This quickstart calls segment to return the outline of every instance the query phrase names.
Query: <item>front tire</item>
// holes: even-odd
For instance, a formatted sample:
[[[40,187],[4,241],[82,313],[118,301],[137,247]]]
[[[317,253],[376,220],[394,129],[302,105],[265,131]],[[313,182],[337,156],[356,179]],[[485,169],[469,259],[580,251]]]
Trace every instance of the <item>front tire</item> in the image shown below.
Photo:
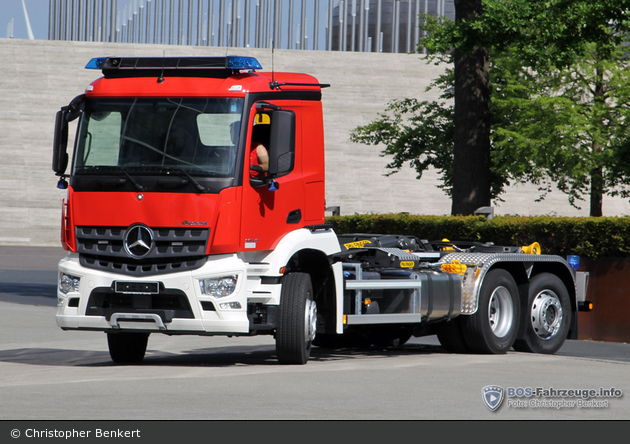
[[[546,354],[553,354],[560,349],[566,339],[572,318],[572,314],[569,294],[563,282],[555,275],[548,273],[542,273],[531,279],[530,284],[528,302],[523,314],[520,338],[514,344],[515,350],[519,351]]]
[[[143,359],[145,355],[147,347],[149,335],[148,333],[127,332],[118,332],[112,333],[108,332],[107,335],[109,352],[112,359],[116,364],[133,364],[140,363]]]
[[[500,354],[505,353],[512,347],[517,336],[520,311],[518,288],[512,276],[508,271],[501,269],[495,269],[488,272],[484,279],[480,290],[477,311],[471,316],[462,316],[462,332],[466,342],[471,351],[478,353]]]
[[[306,364],[310,356],[311,348],[316,335],[317,315],[317,307],[313,297],[312,283],[309,274],[296,272],[288,274],[283,278],[276,335],[276,350],[278,359],[281,364]]]

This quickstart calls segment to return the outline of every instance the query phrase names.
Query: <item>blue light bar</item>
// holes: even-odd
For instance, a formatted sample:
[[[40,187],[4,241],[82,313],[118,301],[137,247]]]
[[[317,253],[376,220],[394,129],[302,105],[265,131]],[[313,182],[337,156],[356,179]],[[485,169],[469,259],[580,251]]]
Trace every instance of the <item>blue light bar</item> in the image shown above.
[[[263,68],[254,57],[230,56],[224,57],[99,57],[91,59],[85,67],[87,69],[97,69],[102,71],[106,78],[138,77],[155,76],[173,77],[178,76],[191,76],[194,71],[194,76],[205,77],[222,77],[226,78],[236,72],[243,70],[259,70]]]
[[[251,57],[231,56],[226,56],[226,67],[229,69],[236,69],[234,70],[243,69],[263,69],[259,62],[255,58]]]
[[[97,57],[99,58],[95,58],[91,59],[85,67],[85,69],[101,69],[102,65],[108,57]]]

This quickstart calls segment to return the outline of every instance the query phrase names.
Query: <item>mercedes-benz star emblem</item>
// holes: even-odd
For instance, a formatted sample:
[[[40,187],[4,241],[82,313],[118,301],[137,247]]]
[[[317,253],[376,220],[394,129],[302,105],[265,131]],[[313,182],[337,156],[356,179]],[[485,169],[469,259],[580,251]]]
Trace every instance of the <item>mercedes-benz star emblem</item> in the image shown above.
[[[132,225],[126,232],[124,236],[124,247],[127,254],[134,259],[141,259],[148,255],[151,251],[154,245],[154,239],[152,230],[148,227],[144,225]]]

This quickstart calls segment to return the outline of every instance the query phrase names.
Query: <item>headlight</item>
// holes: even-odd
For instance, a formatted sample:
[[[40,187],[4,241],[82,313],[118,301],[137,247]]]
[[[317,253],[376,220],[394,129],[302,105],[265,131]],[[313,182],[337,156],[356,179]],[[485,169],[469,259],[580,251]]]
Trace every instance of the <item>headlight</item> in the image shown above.
[[[201,292],[204,295],[212,296],[218,298],[229,296],[235,291],[238,279],[238,275],[232,275],[230,276],[226,276],[215,278],[204,279],[199,281]]]
[[[80,282],[80,278],[62,273],[59,273],[59,289],[61,293],[66,294],[72,291],[77,292],[79,291]]]

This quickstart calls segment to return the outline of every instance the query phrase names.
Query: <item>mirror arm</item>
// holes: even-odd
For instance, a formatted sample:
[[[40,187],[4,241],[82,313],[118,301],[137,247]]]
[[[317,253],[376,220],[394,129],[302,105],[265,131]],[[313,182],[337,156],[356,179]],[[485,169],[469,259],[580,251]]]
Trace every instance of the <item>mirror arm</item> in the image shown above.
[[[256,109],[270,109],[275,111],[283,109],[280,106],[271,104],[267,102],[261,101],[263,102],[257,102],[255,106]]]

